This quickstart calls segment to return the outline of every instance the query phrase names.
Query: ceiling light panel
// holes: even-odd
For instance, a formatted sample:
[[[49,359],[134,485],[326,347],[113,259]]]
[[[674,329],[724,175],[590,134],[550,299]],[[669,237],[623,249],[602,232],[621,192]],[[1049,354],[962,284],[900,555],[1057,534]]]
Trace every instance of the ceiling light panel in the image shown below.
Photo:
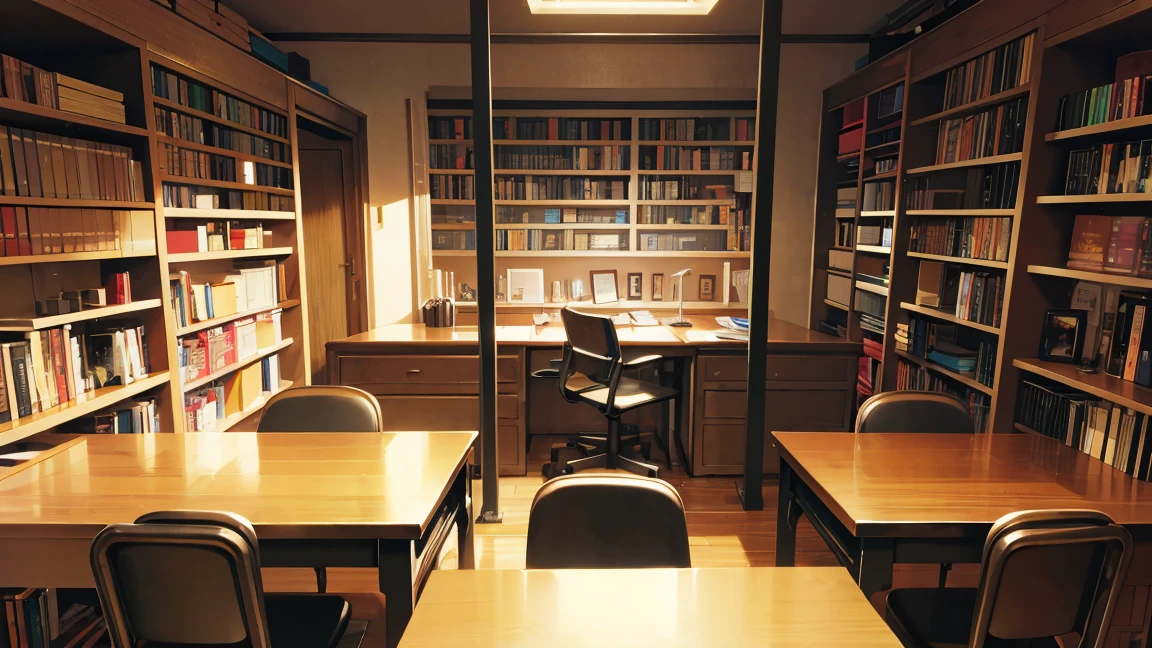
[[[602,14],[625,15],[707,15],[719,0],[526,0],[533,14]]]

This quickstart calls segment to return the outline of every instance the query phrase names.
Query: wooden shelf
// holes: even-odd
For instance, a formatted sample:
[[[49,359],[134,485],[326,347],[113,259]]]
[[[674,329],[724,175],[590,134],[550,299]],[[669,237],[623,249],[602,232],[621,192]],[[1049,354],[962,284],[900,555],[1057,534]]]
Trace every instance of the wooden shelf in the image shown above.
[[[859,214],[860,217],[895,217],[896,215],[895,210],[883,210],[881,211],[861,211]]]
[[[273,392],[262,392],[249,407],[239,412],[228,416],[224,419],[216,422],[215,432],[225,432],[251,416],[262,410],[268,399],[275,394]],[[293,386],[291,381],[280,379],[278,392]]]
[[[493,174],[498,175],[548,176],[594,177],[607,176],[627,177],[631,175],[633,171],[627,170],[588,170],[546,169],[496,169]]]
[[[447,144],[456,145],[473,146],[473,139],[437,139],[433,138],[428,140],[428,143],[434,145],[438,145]]]
[[[828,249],[844,251],[854,252],[854,248],[845,246],[833,245]]]
[[[833,217],[838,220],[854,220],[856,217],[856,215],[837,215]]]
[[[1114,194],[1063,195],[1046,195],[1037,197],[1037,204],[1079,204],[1102,203],[1123,203],[1146,202],[1152,201],[1152,193],[1118,193]]]
[[[156,207],[155,203],[149,202],[94,200],[85,200],[61,198],[48,198],[2,195],[0,199],[0,205],[10,205],[34,207],[90,208],[97,208],[131,210],[152,210]]]
[[[630,146],[634,140],[523,140],[493,139],[493,145],[516,146]]]
[[[928,124],[952,117],[958,116],[977,111],[983,108],[998,104],[1029,93],[1031,89],[1031,83],[1026,83],[1019,86],[985,98],[946,110],[912,121],[910,125],[917,126]]]
[[[496,200],[494,205],[509,206],[572,206],[576,207],[585,206],[589,207],[602,206],[626,207],[632,204],[627,200],[567,200],[559,199],[557,200]]]
[[[262,131],[258,129],[233,122],[223,117],[219,117],[212,113],[201,111],[161,97],[153,96],[152,100],[155,105],[162,106],[192,116],[216,123],[233,130],[255,135],[273,141],[290,144],[288,139]]]
[[[750,252],[744,251],[655,251],[633,250],[539,250],[533,251],[495,251],[495,257],[540,257],[563,258],[596,257],[615,257],[628,256],[636,258],[646,257],[657,258],[750,258]],[[474,255],[475,251],[468,251],[468,255]]]
[[[1118,286],[1122,286],[1143,289],[1152,289],[1152,278],[1145,278],[1128,275],[1083,271],[1066,268],[1035,265],[1030,265],[1026,267],[1029,273],[1064,278]]]
[[[17,256],[7,257],[0,257],[0,266],[19,265],[35,263],[72,262],[128,258],[152,257],[157,256],[155,252],[144,254],[126,254],[122,249],[112,251],[89,252]]]
[[[1152,126],[1152,115],[1145,115],[1139,117],[1117,120],[1100,124],[1049,133],[1045,136],[1045,140],[1050,142],[1108,134],[1126,130]]]
[[[431,229],[434,231],[471,231],[475,230],[475,222],[470,223],[435,223],[431,224]]]
[[[841,127],[839,132],[843,133],[853,129],[863,127],[864,123],[864,119],[862,117],[861,119],[845,124]]]
[[[896,350],[895,353],[898,357],[923,367],[929,370],[965,385],[970,388],[991,396],[994,392],[993,388],[984,385],[973,378],[955,372],[942,365],[915,356],[903,351]]]
[[[261,210],[227,209],[205,209],[164,207],[162,211],[165,218],[215,219],[226,220],[296,220],[296,212],[269,211]]]
[[[886,287],[857,280],[854,284],[856,289],[882,296],[886,298],[889,294],[889,289]]]
[[[863,178],[863,182],[883,181],[884,180],[895,179],[898,175],[898,171],[890,171],[878,174],[877,174]]]
[[[429,175],[474,175],[475,171],[474,169],[459,169],[453,168],[449,169],[445,168],[430,168],[428,171]]]
[[[301,303],[299,299],[292,299],[279,302],[274,306],[270,308],[263,308],[240,312],[232,315],[199,321],[177,329],[176,336],[183,336],[230,322],[278,309],[286,310],[297,306]]]
[[[496,230],[523,230],[527,229],[548,230],[629,230],[633,226],[626,224],[568,223],[513,223],[509,224],[499,223],[494,226]]]
[[[291,196],[295,195],[294,190],[268,186],[210,179],[196,178],[160,173],[161,181],[169,183],[228,189],[242,191],[259,191],[278,195]]]
[[[81,395],[75,399],[37,414],[0,424],[0,446],[16,442],[38,433],[55,428],[76,419],[93,413],[154,388],[167,384],[170,379],[170,373],[166,371],[152,373],[127,385],[101,388]]]
[[[845,161],[860,157],[861,151],[857,149],[857,151],[849,153],[841,154],[836,157],[836,161],[839,162]]]
[[[899,120],[895,120],[889,123],[879,126],[866,131],[866,135],[870,135],[899,127],[903,123]],[[902,115],[903,110],[900,110],[879,119],[888,119]]]
[[[430,205],[448,205],[471,206],[475,206],[475,201],[470,199],[430,199]]]
[[[915,252],[907,252],[905,256],[943,262],[986,267],[1001,269],[1008,269],[1008,263],[1003,261],[976,259],[930,254]]]
[[[159,141],[192,150],[230,157],[234,159],[283,168],[293,169],[292,164],[263,157],[214,146],[189,141],[179,138],[157,133],[156,137]]]
[[[254,355],[221,368],[195,380],[186,382],[181,390],[186,393],[246,367],[289,346],[293,343],[293,338],[285,338],[280,342],[270,347],[260,350]]]
[[[904,215],[913,216],[959,217],[1011,217],[1015,215],[1015,209],[919,209],[915,210],[906,210]]]
[[[590,299],[585,301],[533,303],[496,302],[495,307],[500,310],[523,309],[546,310],[558,310],[570,305],[577,306],[580,310],[597,311],[618,311],[624,308],[631,310],[645,309],[658,310],[677,310],[679,302],[669,300],[656,302],[622,299],[617,302],[602,304],[594,304]],[[721,301],[684,301],[684,311],[747,310],[749,304],[738,302],[730,302],[726,304]],[[471,302],[457,302],[457,307],[468,312],[476,312],[476,302]]]
[[[1052,380],[1146,414],[1152,414],[1152,390],[1104,373],[1086,374],[1079,372],[1077,365],[1049,362],[1036,359],[1015,359],[1012,364],[1017,368]]]
[[[661,224],[639,223],[635,227],[640,230],[650,231],[654,230],[663,231],[729,231],[729,225],[713,224]]]
[[[858,252],[862,252],[879,254],[890,255],[892,250],[891,247],[886,247],[870,245],[858,245],[854,248]]]
[[[715,147],[719,146],[742,147],[752,147],[756,145],[756,140],[731,140],[715,141],[693,140],[684,141],[674,140],[641,140],[636,143],[641,146],[670,146],[693,147]]]
[[[830,267],[825,269],[826,272],[833,275],[848,278],[852,277],[852,270],[845,270],[837,268]]]
[[[827,305],[836,309],[841,310],[847,313],[849,310],[848,306],[839,303],[826,298],[822,301]]]
[[[875,151],[893,147],[897,147],[902,143],[900,139],[884,143],[865,148],[863,152],[868,153]]]
[[[961,161],[914,168],[906,171],[907,175],[915,175],[969,167],[991,165],[1010,162],[1019,161],[1023,159],[1023,153],[1014,153],[1004,155],[990,156]]]
[[[1000,329],[995,327],[966,320],[956,317],[954,314],[927,307],[920,306],[903,301],[900,305],[903,309],[914,312],[937,319],[954,323],[988,333],[996,335],[1000,335]]]
[[[637,205],[654,205],[669,206],[684,205],[688,206],[699,205],[730,205],[735,201],[735,197],[723,199],[703,199],[681,200],[636,200]]]
[[[291,255],[294,250],[290,247],[275,247],[273,248],[263,248],[247,250],[228,250],[209,252],[181,253],[168,255],[168,263],[175,263],[216,260],[223,259],[238,259],[260,257],[285,256]]]
[[[432,256],[449,257],[473,257],[477,254],[475,250],[456,250],[453,249],[449,250],[432,250]]]
[[[102,132],[135,137],[148,137],[149,133],[146,129],[97,118],[38,105],[9,98],[0,98],[0,119],[6,124],[22,127],[47,128],[66,126],[78,126],[85,136],[99,137]]]
[[[114,317],[126,314],[161,307],[163,302],[159,299],[150,299],[131,302],[127,304],[96,307],[73,313],[26,318],[8,318],[0,319],[0,331],[11,332],[27,332],[55,327],[82,321],[87,321],[104,318]]]
[[[692,176],[732,176],[745,171],[750,172],[750,170],[740,170],[734,169],[718,170],[696,169],[687,169],[685,170],[637,170],[638,175],[669,175]]]

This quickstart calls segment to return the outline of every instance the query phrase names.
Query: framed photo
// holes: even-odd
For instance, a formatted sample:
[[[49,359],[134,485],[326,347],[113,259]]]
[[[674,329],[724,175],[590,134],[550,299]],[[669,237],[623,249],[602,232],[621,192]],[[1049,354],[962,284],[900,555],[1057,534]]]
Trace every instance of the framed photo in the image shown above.
[[[652,280],[651,301],[664,301],[664,281],[665,277],[663,273],[656,273],[652,275]]]
[[[507,273],[508,283],[507,301],[515,303],[538,304],[545,304],[544,279],[543,269],[509,269]]]
[[[590,271],[590,280],[594,304],[602,304],[618,302],[618,276],[616,270]]]
[[[1075,364],[1080,364],[1086,335],[1086,322],[1087,314],[1085,310],[1051,309],[1045,312],[1042,329],[1039,353],[1040,359],[1048,361]]]
[[[699,280],[699,301],[713,301],[715,296],[716,279],[715,275],[700,275]]]
[[[643,288],[642,283],[642,273],[630,273],[627,275],[628,281],[628,287],[627,300],[642,300],[643,296],[642,295]]]

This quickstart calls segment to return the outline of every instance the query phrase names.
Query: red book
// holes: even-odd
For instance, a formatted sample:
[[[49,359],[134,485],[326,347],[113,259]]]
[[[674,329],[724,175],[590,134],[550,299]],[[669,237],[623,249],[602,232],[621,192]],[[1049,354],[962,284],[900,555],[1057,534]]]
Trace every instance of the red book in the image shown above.
[[[22,256],[27,256],[32,254],[29,232],[28,213],[26,207],[18,207],[16,210],[16,229],[18,249],[18,254]]]
[[[68,392],[67,371],[65,361],[63,338],[63,329],[50,329],[49,336],[53,366],[52,371],[52,376],[55,380],[60,403],[74,399],[75,395]]]
[[[167,250],[169,254],[194,253],[199,251],[198,234],[196,230],[170,230],[165,232],[167,241]]]
[[[114,273],[109,275],[105,286],[107,305],[121,304],[125,304],[130,302],[127,285],[127,273]]]
[[[1133,274],[1138,258],[1138,251],[1143,223],[1143,217],[1113,217],[1106,256],[1103,265],[1103,272],[1118,274]]]
[[[16,237],[17,227],[16,211],[15,207],[0,207],[0,227],[2,227],[4,243],[3,248],[3,256],[16,256],[19,254],[18,241]]]

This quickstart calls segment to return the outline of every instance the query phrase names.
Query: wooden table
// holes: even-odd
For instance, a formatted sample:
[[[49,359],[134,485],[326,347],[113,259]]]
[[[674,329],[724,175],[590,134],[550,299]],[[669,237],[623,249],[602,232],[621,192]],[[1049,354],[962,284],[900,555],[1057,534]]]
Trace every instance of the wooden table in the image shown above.
[[[1104,463],[1052,439],[1020,434],[876,434],[775,432],[781,458],[776,554],[776,566],[794,565],[796,524],[802,511],[866,594],[891,588],[893,563],[978,563],[987,533],[995,520],[1008,513],[1030,509],[1078,508],[1100,510],[1128,528],[1139,541],[1152,532],[1152,484],[1137,481]]]
[[[130,522],[146,512],[175,509],[226,510],[250,519],[259,537],[262,563],[266,567],[378,567],[380,591],[386,596],[388,646],[396,646],[410,618],[415,600],[454,524],[459,528],[461,567],[473,567],[471,484],[466,467],[476,432],[407,432],[393,433],[113,435],[91,435],[70,440],[58,452],[0,480],[0,587],[94,587],[88,556],[92,538],[108,524]]]
[[[401,644],[402,648],[465,646],[502,648],[549,646],[600,648],[615,646],[645,646],[709,648],[729,648],[737,646],[850,646],[897,647],[901,644],[843,570],[836,568],[777,568],[604,570],[481,570],[434,573]]]

